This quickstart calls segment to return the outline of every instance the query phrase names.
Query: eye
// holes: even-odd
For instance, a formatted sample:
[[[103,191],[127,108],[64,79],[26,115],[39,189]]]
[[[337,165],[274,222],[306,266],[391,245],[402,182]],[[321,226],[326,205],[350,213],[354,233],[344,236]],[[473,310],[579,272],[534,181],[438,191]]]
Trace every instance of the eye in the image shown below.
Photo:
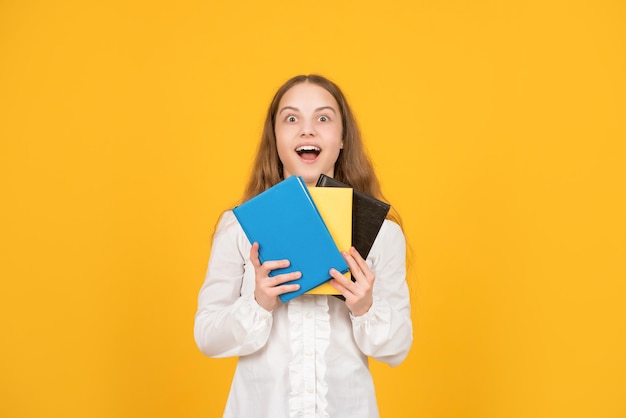
[[[293,115],[288,115],[285,120],[288,122],[292,123],[297,121],[297,118]]]
[[[326,122],[330,120],[330,118],[329,117],[325,115],[322,115],[317,119],[321,122]]]

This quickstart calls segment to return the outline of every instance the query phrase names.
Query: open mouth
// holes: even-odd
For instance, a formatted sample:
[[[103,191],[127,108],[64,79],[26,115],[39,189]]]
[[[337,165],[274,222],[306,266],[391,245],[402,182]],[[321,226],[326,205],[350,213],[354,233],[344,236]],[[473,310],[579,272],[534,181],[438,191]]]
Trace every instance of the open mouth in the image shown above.
[[[305,160],[314,160],[318,157],[321,152],[321,148],[311,145],[303,145],[305,146],[300,146],[295,149],[296,152],[300,157],[301,158]]]

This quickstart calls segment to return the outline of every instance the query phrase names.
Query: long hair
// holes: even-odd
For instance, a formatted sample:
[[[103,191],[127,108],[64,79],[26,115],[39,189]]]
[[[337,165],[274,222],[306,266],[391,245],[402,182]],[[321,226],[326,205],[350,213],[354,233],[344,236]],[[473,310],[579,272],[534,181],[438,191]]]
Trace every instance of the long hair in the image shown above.
[[[336,84],[323,76],[313,74],[295,76],[284,83],[277,91],[268,109],[261,138],[248,182],[241,201],[246,201],[283,180],[283,166],[279,156],[276,143],[275,128],[276,116],[281,99],[288,90],[299,83],[313,83],[327,90],[334,98],[338,104],[342,122],[342,135],[343,147],[335,164],[334,171],[334,178],[364,193],[380,200],[387,201],[382,194],[380,184],[364,145],[358,125],[344,94]],[[389,213],[388,218],[401,225],[401,219],[393,207]]]

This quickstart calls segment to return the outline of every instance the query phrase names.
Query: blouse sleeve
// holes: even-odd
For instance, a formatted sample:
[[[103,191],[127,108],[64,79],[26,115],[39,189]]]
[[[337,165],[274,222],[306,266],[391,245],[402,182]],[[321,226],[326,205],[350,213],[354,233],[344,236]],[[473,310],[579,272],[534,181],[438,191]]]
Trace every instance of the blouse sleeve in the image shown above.
[[[215,357],[243,356],[253,353],[265,345],[269,336],[273,320],[272,313],[265,310],[255,301],[253,293],[241,296],[247,257],[245,241],[245,236],[232,212],[228,210],[221,218],[215,231],[205,280],[198,297],[198,307],[194,324],[194,335],[197,346],[206,356]]]
[[[373,294],[373,304],[367,313],[358,317],[351,316],[353,327],[353,332],[357,345],[364,354],[393,366],[399,365],[407,356],[413,341],[412,326],[410,311],[410,300],[406,276],[406,240],[399,225],[386,220],[373,246],[367,261],[375,275]]]

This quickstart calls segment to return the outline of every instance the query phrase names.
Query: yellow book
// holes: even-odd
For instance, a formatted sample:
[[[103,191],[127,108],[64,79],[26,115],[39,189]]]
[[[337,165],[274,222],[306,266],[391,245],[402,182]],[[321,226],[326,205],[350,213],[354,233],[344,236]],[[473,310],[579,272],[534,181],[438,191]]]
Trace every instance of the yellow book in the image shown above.
[[[352,212],[353,188],[325,187],[309,187],[309,192],[329,231],[335,243],[340,251],[348,251],[352,242]],[[336,295],[340,294],[336,289],[327,282],[319,286],[310,290],[305,294],[319,294]],[[350,279],[350,272],[343,274]]]

